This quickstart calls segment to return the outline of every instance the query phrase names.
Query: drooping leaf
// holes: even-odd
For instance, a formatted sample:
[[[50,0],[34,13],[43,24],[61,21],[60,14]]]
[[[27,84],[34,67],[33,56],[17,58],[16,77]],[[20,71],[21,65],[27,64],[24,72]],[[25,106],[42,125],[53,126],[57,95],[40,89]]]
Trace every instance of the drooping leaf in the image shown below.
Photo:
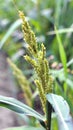
[[[24,115],[26,115],[34,117],[38,119],[39,120],[41,121],[39,122],[44,122],[44,120],[45,120],[43,116],[28,106],[13,98],[2,96],[0,96],[0,106],[5,107],[17,113],[24,118]]]
[[[59,130],[73,130],[73,120],[70,114],[70,110],[68,104],[67,103],[63,98],[63,97],[53,94],[47,94],[47,96],[46,96],[48,101],[49,101],[53,108],[56,113],[58,121]]]

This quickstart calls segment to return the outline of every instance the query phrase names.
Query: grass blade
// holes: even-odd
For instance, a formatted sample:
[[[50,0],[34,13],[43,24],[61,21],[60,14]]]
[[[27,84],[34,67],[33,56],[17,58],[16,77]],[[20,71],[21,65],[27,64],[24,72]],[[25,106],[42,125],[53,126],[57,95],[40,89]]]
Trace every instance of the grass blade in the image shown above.
[[[24,115],[26,115],[34,117],[41,121],[44,121],[45,120],[43,116],[28,106],[13,98],[6,97],[4,96],[0,96],[0,106],[5,107],[17,113],[21,116],[24,117]]]
[[[58,43],[60,56],[62,64],[63,64],[65,76],[67,77],[67,60],[65,51],[63,46],[59,35],[55,26],[56,35]]]
[[[2,48],[4,44],[7,40],[17,27],[19,27],[22,21],[19,19],[15,21],[10,27],[5,35],[0,42],[0,50]]]

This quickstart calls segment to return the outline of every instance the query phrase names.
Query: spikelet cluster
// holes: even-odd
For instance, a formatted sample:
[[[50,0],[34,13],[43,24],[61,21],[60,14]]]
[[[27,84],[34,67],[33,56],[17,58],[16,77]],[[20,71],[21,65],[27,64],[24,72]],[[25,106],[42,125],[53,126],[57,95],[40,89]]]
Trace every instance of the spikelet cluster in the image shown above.
[[[37,45],[36,38],[32,30],[31,31],[31,27],[30,27],[28,22],[26,20],[24,16],[23,12],[19,11],[19,15],[22,20],[22,28],[24,36],[24,39],[27,44],[28,42],[28,49],[30,53],[36,56],[37,52]]]
[[[26,78],[23,74],[21,70],[9,59],[7,59],[9,64],[13,70],[13,73],[17,79],[19,84],[21,87],[24,93],[24,97],[26,101],[29,106],[32,106],[32,101],[31,103],[32,99],[32,94],[31,90],[29,86],[29,84]]]
[[[36,41],[36,38],[34,33],[31,29],[27,21],[26,20],[24,15],[23,12],[19,11],[19,15],[22,20],[22,28],[24,36],[24,38],[26,42],[28,45],[28,51],[31,52],[31,56],[28,55],[24,56],[27,61],[32,65],[37,75],[37,79],[35,81],[37,87],[39,92],[39,94],[41,101],[44,113],[46,113],[46,97],[45,95],[50,92],[52,92],[52,83],[53,85],[52,78],[50,76],[49,67],[48,62],[46,58],[46,49],[44,45],[45,44],[41,44],[40,50],[39,48],[38,50],[38,45]]]

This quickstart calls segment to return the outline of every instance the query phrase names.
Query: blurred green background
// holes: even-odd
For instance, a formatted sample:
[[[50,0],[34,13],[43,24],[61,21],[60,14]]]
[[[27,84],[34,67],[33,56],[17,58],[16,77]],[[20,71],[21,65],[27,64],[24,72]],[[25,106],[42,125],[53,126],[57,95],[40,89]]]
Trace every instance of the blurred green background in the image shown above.
[[[16,0],[16,5],[19,10],[23,10],[25,15],[29,21],[31,26],[35,33],[37,37],[38,43],[44,42],[45,45],[47,49],[47,56],[51,55],[52,53],[55,57],[57,61],[58,60],[60,61],[59,53],[58,49],[57,42],[55,35],[49,35],[49,32],[53,30],[54,30],[54,26],[56,26],[58,30],[59,29],[72,28],[73,19],[72,15],[73,11],[73,1],[71,0],[51,0],[46,0],[46,2],[45,2],[41,0],[22,0],[18,0],[17,2]],[[5,35],[6,34],[8,30],[16,20],[18,25],[18,28],[13,31],[7,39],[7,40],[4,41],[3,49],[5,49],[9,55],[15,55],[13,54],[21,48],[24,48],[24,44],[22,42],[22,34],[20,28],[20,21],[18,21],[17,20],[19,19],[18,14],[18,13],[14,4],[12,0],[1,0],[0,3],[0,39],[2,40]],[[63,33],[59,36],[61,36],[62,43],[65,49],[65,50],[67,57],[67,61],[68,61],[72,58],[73,52],[72,41],[73,43],[72,32],[68,31],[70,32],[64,33]],[[16,44],[16,46],[13,45]]]
[[[33,70],[31,66],[24,60],[23,55],[27,54],[25,42],[23,40],[23,36],[21,28],[21,20],[20,20],[18,15],[17,8],[22,11],[23,11],[26,17],[26,18],[29,22],[33,31],[35,32],[39,46],[43,42],[45,45],[47,53],[46,55],[48,62],[49,60],[49,64],[51,71],[51,72],[55,80],[54,85],[54,89],[53,87],[54,93],[56,93],[62,95],[68,102],[69,103],[72,115],[73,115],[73,100],[72,102],[73,94],[73,32],[72,34],[73,30],[73,0],[44,0],[46,1],[40,0],[17,0],[16,2],[16,6],[15,3],[11,0],[0,0],[0,49],[1,49],[6,52],[16,65],[21,69],[28,79],[31,84],[33,91],[36,90],[33,86],[34,86],[33,81]],[[57,38],[55,32],[52,34],[55,29],[54,28],[56,25],[57,30],[60,30],[59,37],[59,41]],[[67,76],[64,75],[65,71],[65,70],[61,69],[67,65],[68,66],[66,70],[67,72]],[[62,46],[58,46],[58,44],[60,40]],[[63,62],[66,60],[67,64]],[[65,55],[63,53],[64,51]]]

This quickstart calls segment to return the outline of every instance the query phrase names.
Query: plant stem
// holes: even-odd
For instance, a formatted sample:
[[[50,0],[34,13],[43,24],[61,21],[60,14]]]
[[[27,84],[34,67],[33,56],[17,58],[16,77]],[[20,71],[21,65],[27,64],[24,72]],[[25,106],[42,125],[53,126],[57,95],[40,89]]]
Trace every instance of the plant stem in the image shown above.
[[[46,125],[46,130],[51,130],[51,120],[52,108],[51,104],[47,101],[46,102],[46,111],[47,109],[46,114],[46,118],[47,120]]]

